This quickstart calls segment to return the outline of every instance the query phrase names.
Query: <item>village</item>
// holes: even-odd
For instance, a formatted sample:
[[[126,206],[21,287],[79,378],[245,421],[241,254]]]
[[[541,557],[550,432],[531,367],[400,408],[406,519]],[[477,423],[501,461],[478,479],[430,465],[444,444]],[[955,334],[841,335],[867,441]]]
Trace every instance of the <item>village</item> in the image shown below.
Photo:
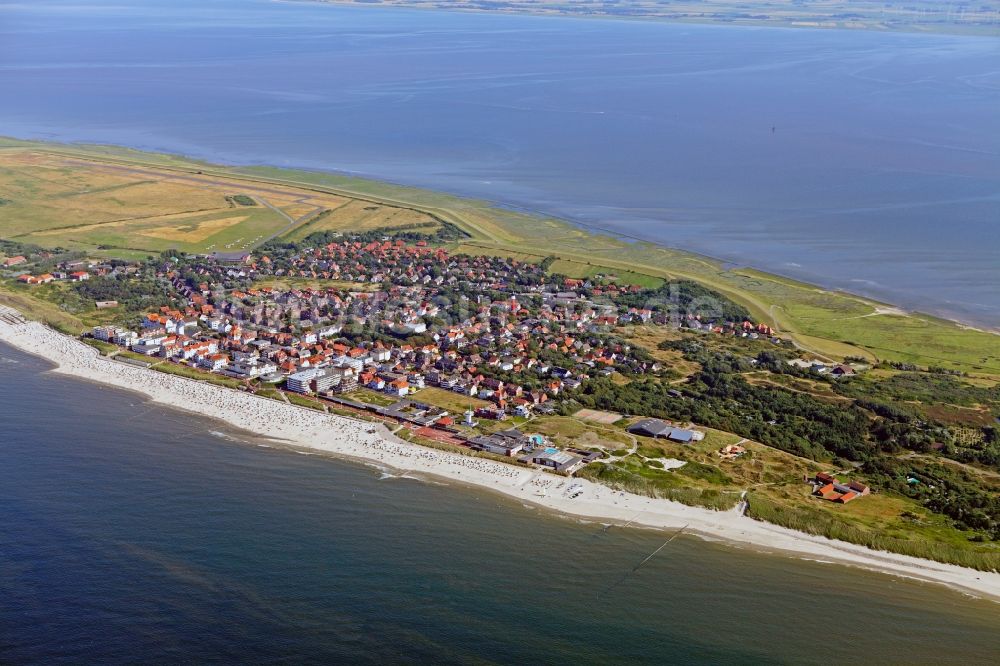
[[[583,412],[572,395],[597,378],[660,376],[666,369],[645,349],[618,335],[628,325],[682,329],[691,332],[782,343],[768,327],[744,320],[723,320],[717,313],[692,311],[654,289],[619,283],[612,274],[583,279],[551,274],[545,265],[501,257],[455,255],[422,239],[366,235],[336,238],[314,247],[278,243],[251,254],[187,256],[171,252],[144,262],[66,260],[33,274],[25,257],[10,257],[4,267],[24,271],[15,278],[24,285],[82,282],[97,278],[130,285],[144,277],[162,291],[159,307],[94,327],[86,337],[121,350],[113,355],[121,362],[149,366],[168,363],[194,377],[218,375],[245,391],[319,407],[404,429],[424,444],[463,448],[476,456],[498,457],[568,476],[612,453],[606,448],[559,443],[531,426],[537,417]],[[596,411],[582,418],[609,426],[613,420],[630,436],[690,446],[703,440],[705,432],[691,424]],[[728,443],[711,451],[719,461],[735,461],[748,453],[742,443]],[[651,459],[668,471],[686,464],[680,459]],[[98,309],[124,310],[111,298],[94,302]],[[832,369],[833,374],[850,372],[846,366]],[[842,504],[856,496],[843,493]]]
[[[543,265],[499,257],[454,255],[425,241],[368,235],[307,247],[277,245],[256,253],[233,256],[164,256],[154,261],[155,279],[173,300],[129,322],[95,326],[89,336],[155,362],[169,362],[241,381],[247,391],[273,387],[386,421],[411,425],[422,438],[501,456],[570,474],[598,457],[595,452],[554,447],[541,435],[516,430],[536,415],[557,414],[561,400],[596,377],[658,375],[662,366],[644,350],[614,335],[614,328],[633,323],[683,328],[700,332],[769,339],[770,328],[747,321],[724,321],[680,308],[641,286],[617,283],[613,275],[584,280],[549,274]],[[145,269],[140,265],[77,260],[43,273],[22,272],[17,281],[36,285],[111,276],[125,279]],[[116,300],[97,301],[97,308],[117,307]]]

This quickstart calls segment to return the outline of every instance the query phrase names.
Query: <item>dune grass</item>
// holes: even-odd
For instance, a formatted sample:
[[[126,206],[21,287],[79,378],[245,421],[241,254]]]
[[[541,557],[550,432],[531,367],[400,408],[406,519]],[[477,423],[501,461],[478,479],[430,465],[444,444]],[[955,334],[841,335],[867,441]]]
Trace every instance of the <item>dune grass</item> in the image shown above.
[[[594,463],[577,472],[577,476],[595,481],[615,489],[656,498],[671,500],[690,506],[697,506],[722,511],[732,509],[740,499],[740,491],[726,489],[694,487],[687,485],[675,472],[665,471],[640,464],[633,456],[613,464]]]
[[[81,341],[89,346],[93,347],[99,351],[102,356],[108,356],[118,352],[120,348],[114,344],[91,338],[82,338]]]
[[[856,544],[875,550],[881,550],[968,567],[984,571],[1000,571],[1000,550],[994,544],[980,544],[970,541],[962,542],[953,536],[947,540],[931,529],[924,529],[918,524],[907,525],[905,536],[900,530],[894,535],[864,527],[856,521],[849,521],[832,516],[820,510],[802,507],[793,507],[779,503],[759,493],[752,493],[748,495],[749,505],[747,514],[753,518],[799,531]],[[868,497],[854,502],[868,502]],[[951,529],[950,534],[961,534]],[[849,508],[855,503],[841,507]]]

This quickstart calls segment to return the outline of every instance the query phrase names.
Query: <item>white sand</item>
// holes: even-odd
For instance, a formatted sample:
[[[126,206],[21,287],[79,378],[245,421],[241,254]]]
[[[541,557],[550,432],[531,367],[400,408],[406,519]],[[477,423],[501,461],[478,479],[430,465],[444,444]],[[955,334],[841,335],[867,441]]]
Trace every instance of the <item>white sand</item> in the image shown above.
[[[288,444],[409,472],[430,475],[490,489],[547,509],[592,520],[664,529],[686,528],[686,532],[813,560],[842,563],[915,579],[945,584],[968,594],[1000,601],[1000,575],[901,555],[874,551],[856,545],[808,535],[741,516],[737,511],[718,512],[616,491],[585,480],[569,479],[537,470],[418,446],[398,439],[381,426],[332,415],[103,358],[93,348],[38,323],[14,325],[0,319],[0,340],[24,351],[41,356],[58,365],[56,372],[143,393],[153,401],[215,418],[242,429],[284,441]],[[569,498],[568,487],[583,490],[576,498]]]

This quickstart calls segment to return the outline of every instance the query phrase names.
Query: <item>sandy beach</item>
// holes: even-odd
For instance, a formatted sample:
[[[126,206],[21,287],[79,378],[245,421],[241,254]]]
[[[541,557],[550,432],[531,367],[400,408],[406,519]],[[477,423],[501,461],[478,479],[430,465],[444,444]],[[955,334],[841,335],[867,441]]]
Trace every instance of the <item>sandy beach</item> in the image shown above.
[[[327,453],[420,476],[435,477],[495,491],[542,508],[588,520],[669,530],[684,528],[687,533],[783,555],[865,568],[903,577],[942,584],[971,595],[1000,601],[1000,575],[891,553],[873,551],[857,545],[815,537],[741,516],[737,511],[718,512],[616,491],[586,480],[566,478],[538,470],[418,446],[396,438],[383,426],[328,414],[103,358],[95,349],[36,322],[14,324],[0,318],[0,340],[23,351],[43,357],[56,365],[55,372],[138,392],[156,402],[223,421],[228,425],[278,440],[285,445]],[[569,486],[581,492],[571,499]]]

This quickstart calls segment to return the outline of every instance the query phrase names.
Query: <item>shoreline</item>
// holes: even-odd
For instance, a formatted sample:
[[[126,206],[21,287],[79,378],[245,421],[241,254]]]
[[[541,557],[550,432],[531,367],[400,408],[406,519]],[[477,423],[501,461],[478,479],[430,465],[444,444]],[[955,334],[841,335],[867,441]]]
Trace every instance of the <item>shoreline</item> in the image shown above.
[[[16,325],[0,319],[0,341],[55,364],[53,372],[140,393],[156,403],[218,420],[230,426],[274,441],[274,447],[326,454],[372,466],[384,467],[425,483],[440,479],[494,492],[560,515],[598,522],[663,530],[683,530],[705,539],[750,547],[762,552],[815,561],[853,566],[899,577],[945,585],[964,594],[1000,602],[1000,575],[872,549],[802,533],[739,515],[735,510],[722,512],[626,493],[587,480],[562,477],[540,470],[419,446],[394,437],[384,426],[333,415],[238,391],[107,359],[91,347],[35,321]],[[582,487],[582,493],[573,500],[566,495],[570,485]],[[1,305],[0,311],[17,312]]]
[[[206,171],[220,169],[219,176],[263,182],[274,182],[293,187],[316,188],[316,184],[247,173],[247,169],[269,169],[341,177],[368,183],[438,194],[458,200],[481,203],[492,208],[543,219],[551,219],[590,234],[611,237],[629,243],[646,244],[716,264],[724,270],[741,269],[753,271],[764,275],[870,303],[873,307],[884,306],[906,316],[928,317],[971,331],[1000,336],[1000,325],[978,319],[970,314],[947,310],[944,303],[904,304],[910,297],[904,294],[880,293],[866,293],[838,283],[840,279],[831,276],[799,275],[752,263],[744,258],[729,258],[644,237],[625,231],[606,228],[598,224],[557,213],[550,213],[526,203],[513,203],[447,189],[437,189],[383,177],[364,171],[333,167],[282,165],[259,160],[235,161],[220,154],[206,154],[153,146],[138,147],[124,144],[91,142],[86,140],[31,138],[0,134],[0,139],[31,144],[22,148],[45,150],[61,154],[76,154],[80,158],[123,164],[127,163],[185,172],[194,171],[195,165],[204,166]],[[162,158],[180,158],[193,164],[186,165],[143,163],[125,155],[92,153],[95,148],[127,151],[147,154]],[[316,191],[328,191],[335,188],[321,186]],[[18,147],[0,145],[0,149]],[[318,0],[291,0],[309,2]]]
[[[529,6],[503,9],[473,7],[409,6],[388,2],[359,2],[355,0],[272,0],[290,4],[332,5],[345,8],[390,8],[429,12],[433,11],[475,15],[526,16],[541,18],[648,23],[668,23],[687,26],[698,26],[766,29],[871,32],[892,34],[995,38],[995,28],[978,23],[964,30],[961,22],[946,23],[929,28],[915,21],[902,21],[897,25],[881,25],[874,23],[871,16],[862,19],[858,25],[837,25],[837,16],[790,16],[784,19],[776,18],[749,18],[742,16],[721,19],[704,16],[673,16],[653,14],[624,14],[604,13],[586,14],[557,9],[552,11],[536,10]]]

